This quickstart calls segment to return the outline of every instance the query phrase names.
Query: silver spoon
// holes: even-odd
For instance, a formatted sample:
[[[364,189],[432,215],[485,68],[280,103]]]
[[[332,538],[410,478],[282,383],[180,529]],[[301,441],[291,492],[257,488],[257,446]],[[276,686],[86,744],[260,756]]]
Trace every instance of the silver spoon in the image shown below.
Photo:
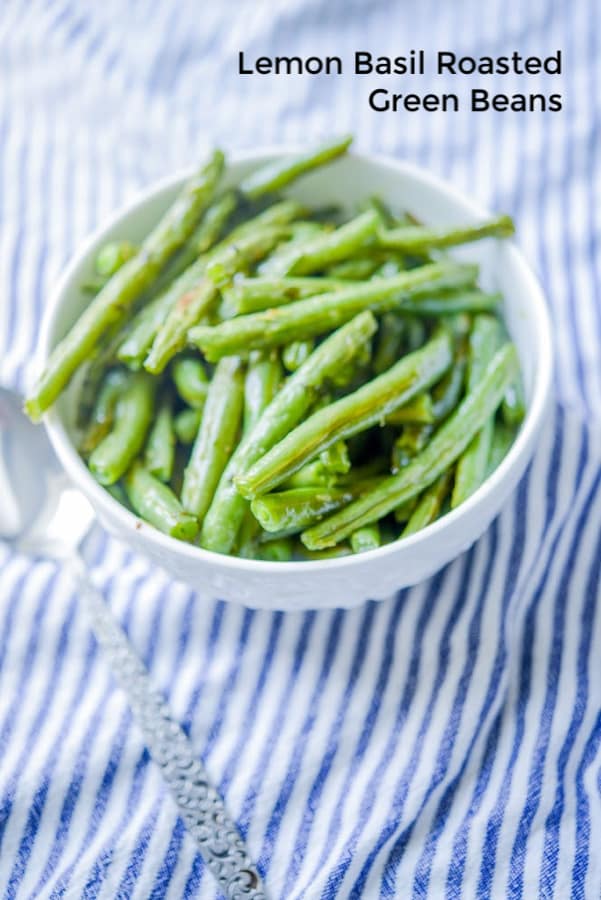
[[[171,716],[163,698],[152,686],[148,674],[97,589],[91,584],[79,552],[80,543],[94,521],[94,512],[86,498],[69,484],[59,465],[44,428],[32,424],[22,411],[22,398],[10,391],[0,387],[0,538],[12,544],[17,551],[58,561],[70,568],[89,614],[92,629],[117,682],[126,695],[153,761],[158,765],[186,827],[196,842],[203,859],[227,898],[265,900],[264,888],[239,833],[180,726]]]

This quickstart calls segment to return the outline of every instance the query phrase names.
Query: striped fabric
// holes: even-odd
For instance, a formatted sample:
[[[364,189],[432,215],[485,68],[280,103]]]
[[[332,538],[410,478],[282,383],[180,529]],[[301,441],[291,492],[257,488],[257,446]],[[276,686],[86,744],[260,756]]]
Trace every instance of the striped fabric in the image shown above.
[[[600,237],[601,33],[598,0],[475,0],[400,2],[385,0],[246,0],[204,3],[162,0],[4,0],[0,13],[0,382],[23,386],[29,374],[47,291],[83,237],[140,187],[198,158],[214,143],[237,149],[353,131],[360,147],[425,164],[489,206],[517,217],[519,242],[540,273],[549,297],[557,341],[556,405],[533,463],[507,507],[476,546],[427,583],[355,610],[285,615],[250,611],[197,597],[97,530],[88,539],[85,552],[97,580],[236,816],[274,898],[599,898],[601,894],[601,612],[597,609],[601,580],[601,353]],[[188,838],[88,630],[65,573],[0,548],[0,896],[7,898],[215,898],[215,888]],[[396,56],[412,47],[472,53],[565,53],[563,77],[402,78],[238,76],[236,54],[351,54],[355,49]],[[476,84],[500,91],[563,92],[565,107],[561,113],[378,113],[368,110],[367,94],[380,81],[398,91],[465,91]]]

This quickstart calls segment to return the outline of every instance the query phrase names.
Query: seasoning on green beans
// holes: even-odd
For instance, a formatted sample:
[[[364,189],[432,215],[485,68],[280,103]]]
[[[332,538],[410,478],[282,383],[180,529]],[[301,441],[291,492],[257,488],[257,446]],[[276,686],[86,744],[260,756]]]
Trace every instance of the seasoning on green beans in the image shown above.
[[[128,510],[172,538],[263,565],[328,560],[372,550],[420,531],[471,496],[505,458],[525,414],[526,400],[516,353],[502,321],[503,295],[481,289],[478,266],[438,251],[485,238],[504,238],[513,234],[513,222],[505,215],[474,223],[421,223],[410,210],[394,208],[387,197],[366,197],[344,209],[330,207],[327,179],[318,182],[320,165],[340,166],[351,141],[346,137],[270,162],[233,184],[220,151],[215,151],[144,240],[123,234],[100,247],[82,290],[95,295],[54,351],[26,405],[33,419],[41,417],[77,374],[73,387],[77,447],[95,478]],[[286,187],[306,175],[313,177],[325,203],[319,209],[286,195]]]

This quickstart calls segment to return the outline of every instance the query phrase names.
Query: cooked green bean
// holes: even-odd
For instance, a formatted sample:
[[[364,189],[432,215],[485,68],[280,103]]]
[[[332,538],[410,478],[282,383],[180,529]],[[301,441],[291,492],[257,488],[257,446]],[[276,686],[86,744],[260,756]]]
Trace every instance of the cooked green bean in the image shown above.
[[[473,437],[499,405],[508,385],[515,376],[518,364],[517,354],[512,344],[506,344],[495,356],[478,386],[469,393],[449,419],[443,424],[423,451],[406,467],[397,474],[386,478],[369,492],[303,533],[301,538],[308,549],[319,549],[333,545],[344,539],[364,525],[374,522],[391,512],[406,500],[424,490],[456,461]]]
[[[494,414],[489,419],[475,436],[457,462],[454,485],[451,500],[451,508],[455,508],[475,491],[485,479],[487,470],[494,425]],[[497,319],[490,316],[482,315],[475,317],[469,338],[467,374],[467,391],[471,390],[478,384],[501,342],[501,334]]]
[[[131,368],[140,368],[159,330],[178,300],[199,285],[211,260],[229,251],[236,241],[243,241],[258,230],[287,223],[292,217],[303,212],[305,208],[291,200],[276,204],[233,230],[214,246],[227,219],[235,207],[236,199],[234,192],[230,192],[217,199],[209,209],[189,242],[165,273],[170,279],[149,302],[136,314],[118,351],[118,357]],[[160,275],[157,284],[162,280]]]
[[[113,425],[109,433],[96,447],[89,458],[89,467],[99,482],[104,485],[110,485],[122,477],[143,447],[154,412],[155,383],[146,373],[131,373],[120,392],[115,409]]]
[[[357,256],[352,258],[328,267],[326,271],[327,277],[335,280],[354,281],[352,280],[360,281],[368,279],[381,266],[382,262],[381,258],[376,254],[372,254],[369,256]]]
[[[423,252],[475,241],[488,237],[506,238],[512,236],[515,230],[513,220],[508,215],[502,215],[476,226],[463,226],[446,229],[436,229],[419,226],[403,226],[393,229],[381,229],[377,235],[381,246],[394,248],[403,252]]]
[[[375,549],[381,545],[380,525],[376,522],[363,526],[351,534],[350,539],[351,548],[354,553],[360,553]]]
[[[319,458],[326,471],[334,476],[346,474],[351,470],[351,462],[346,441],[338,441],[320,452]]]
[[[308,208],[297,200],[287,199],[273,203],[253,217],[241,223],[231,232],[230,237],[234,240],[245,238],[258,230],[265,228],[282,227],[304,217],[308,214]]]
[[[198,284],[204,271],[205,261],[198,259],[211,248],[219,237],[229,217],[235,208],[237,201],[235,193],[230,191],[218,198],[207,210],[196,230],[178,255],[158,278],[153,288],[154,296],[142,307],[134,317],[118,350],[118,358],[131,368],[136,369],[141,367],[157,333],[179,298]]]
[[[95,269],[97,274],[108,279],[111,276],[138,252],[137,247],[130,242],[125,241],[113,241],[106,244],[101,248],[96,257],[95,262]]]
[[[525,415],[526,408],[526,404],[522,379],[520,374],[510,385],[502,402],[501,410],[503,419],[508,426],[515,427],[521,424]]]
[[[460,340],[457,345],[452,366],[447,373],[432,390],[432,408],[435,421],[440,421],[447,417],[456,407],[461,397],[464,386],[467,363],[467,348],[464,341]]]
[[[96,344],[110,327],[122,322],[135,301],[150,285],[173,254],[182,246],[193,230],[199,217],[212,199],[224,166],[224,156],[216,150],[209,163],[188,183],[172,206],[142,244],[139,252],[120,268],[88,306],[68,333],[53,350],[46,368],[33,392],[25,404],[30,417],[37,420],[54,401],[80,366],[92,353]]]
[[[273,261],[268,270],[270,275],[307,275],[324,269],[333,264],[349,258],[368,243],[375,233],[380,220],[374,211],[367,211],[349,222],[340,226],[332,232],[317,235],[314,239],[292,244],[289,251]]]
[[[252,513],[265,531],[276,533],[294,534],[317,522],[327,514],[341,508],[360,494],[361,490],[356,487],[302,487],[271,493],[255,498],[251,503]]]
[[[452,478],[452,474],[450,470],[438,477],[423,493],[419,498],[417,504],[413,510],[401,535],[405,537],[415,533],[433,522],[439,515],[444,501],[448,493]]]
[[[437,316],[449,316],[461,313],[475,313],[494,312],[501,301],[501,295],[497,293],[487,293],[480,291],[453,291],[446,294],[425,298],[423,300],[409,301],[399,309],[399,314],[416,317]]]
[[[171,372],[176,389],[182,400],[189,406],[199,409],[203,409],[206,399],[209,380],[201,359],[197,357],[185,356],[175,360],[171,368]]]
[[[271,540],[260,545],[258,553],[259,557],[265,561],[278,562],[283,562],[290,561],[293,556],[293,543],[290,538],[284,537]]]
[[[230,282],[235,275],[240,272],[245,272],[263,258],[281,241],[287,236],[286,228],[282,226],[266,227],[237,238],[219,251],[213,253],[206,267],[206,274],[218,287]]]
[[[113,421],[115,408],[120,394],[127,380],[127,374],[121,369],[113,369],[108,372],[103,380],[79,447],[80,452],[85,455],[91,453],[100,442],[109,432]]]
[[[177,439],[181,444],[186,446],[194,443],[197,436],[202,418],[202,408],[185,408],[178,413],[174,419],[174,429]]]
[[[185,473],[181,499],[184,508],[201,521],[210,505],[221,475],[234,450],[242,418],[244,382],[243,370],[239,359],[231,357],[221,361],[217,366],[209,388],[200,426]]]
[[[144,519],[163,532],[175,538],[185,541],[192,541],[198,532],[198,524],[195,517],[184,511],[181,504],[172,490],[156,478],[141,465],[136,462],[129,471],[125,479],[125,488],[130,502],[135,511]]]
[[[283,348],[282,353],[282,361],[286,369],[290,372],[294,372],[303,364],[313,351],[315,342],[310,339],[302,341],[294,341]]]
[[[283,374],[279,356],[275,350],[267,354],[256,352],[251,353],[246,373],[244,391],[244,409],[243,434],[247,434],[254,427],[258,420],[277,392],[281,384]],[[245,513],[240,529],[239,538],[237,544],[237,554],[245,558],[256,558],[259,533],[261,529],[259,524],[248,507]]]
[[[144,465],[151,475],[163,482],[170,482],[173,472],[176,437],[174,429],[172,406],[168,397],[164,396],[161,400],[153,423],[148,434],[144,451]]]
[[[376,351],[373,358],[373,369],[376,374],[380,374],[392,366],[401,354],[402,342],[405,330],[405,323],[402,317],[395,313],[385,313],[381,320]]]
[[[432,424],[435,420],[432,402],[432,398],[430,393],[425,392],[412,399],[409,403],[405,404],[386,417],[386,424],[396,426],[419,424]]]
[[[368,309],[380,313],[398,308],[409,298],[470,284],[476,275],[474,266],[451,263],[436,263],[405,272],[390,279],[380,279],[361,285],[298,301],[279,308],[232,319],[214,327],[201,326],[191,329],[188,336],[190,341],[200,347],[211,362],[224,356],[282,345],[294,340],[305,340],[335,329],[362,311]]]
[[[515,438],[515,429],[507,425],[502,421],[495,421],[486,476],[487,477],[496,470],[507,454]]]
[[[233,479],[259,459],[300,421],[307,410],[312,405],[321,386],[333,373],[352,359],[376,330],[376,321],[371,313],[366,312],[357,316],[326,339],[297,371],[288,378],[258,421],[241,442],[224,472],[212,503],[203,523],[200,540],[202,547],[224,553],[229,552],[235,542],[246,507],[246,503],[234,486]]]
[[[339,440],[347,438],[384,420],[386,416],[440,378],[452,361],[451,342],[447,331],[441,331],[422,349],[405,357],[389,370],[350,394],[311,415],[235,480],[236,486],[242,495],[251,498],[272,489],[304,464]]]
[[[348,286],[348,282],[338,279],[323,278],[312,276],[283,278],[262,276],[258,277],[236,279],[222,290],[223,302],[236,315],[248,314],[283,305],[299,299],[336,290]]]
[[[164,323],[159,329],[155,337],[151,348],[144,362],[144,368],[153,374],[160,374],[171,360],[185,347],[187,334],[190,327],[199,322],[203,317],[207,316],[217,299],[217,291],[215,285],[207,279],[203,279],[200,283],[181,295],[170,310]]]
[[[396,438],[392,448],[391,461],[391,471],[396,472],[405,466],[409,464],[414,457],[425,448],[433,433],[433,426],[430,424],[409,424],[404,426],[400,435]]]
[[[303,466],[295,472],[281,484],[281,489],[289,489],[305,487],[314,487],[331,486],[337,482],[339,479],[330,472],[319,458]]]
[[[251,198],[255,199],[266,194],[280,190],[302,175],[320,166],[337,158],[345,153],[352,141],[352,136],[345,137],[331,141],[303,154],[289,158],[278,159],[246,177],[240,185],[241,191]]]
[[[270,404],[280,387],[283,376],[282,368],[278,353],[274,350],[265,354],[258,352],[251,353],[249,358],[244,387],[244,434],[248,433],[256,424],[266,407]]]

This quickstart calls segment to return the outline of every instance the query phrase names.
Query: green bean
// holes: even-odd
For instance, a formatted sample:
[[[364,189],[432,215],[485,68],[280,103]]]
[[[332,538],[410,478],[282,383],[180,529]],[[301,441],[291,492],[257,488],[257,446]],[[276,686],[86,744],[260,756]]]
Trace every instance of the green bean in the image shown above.
[[[293,556],[293,543],[289,538],[283,537],[272,540],[261,545],[259,549],[259,557],[265,561],[278,562],[283,562],[290,561]]]
[[[159,290],[160,275],[155,289],[159,292],[135,316],[118,351],[118,358],[134,369],[141,367],[159,330],[180,297],[195,289],[204,277],[208,262],[214,257],[227,251],[235,241],[241,240],[264,227],[271,227],[273,220],[287,220],[304,209],[294,202],[286,202],[275,205],[232,231],[217,244],[213,246],[236,203],[236,194],[230,192],[217,199],[208,210],[193,236],[180,254],[166,270],[165,276],[171,275],[168,282]]]
[[[432,424],[435,421],[433,409],[432,400],[430,393],[424,392],[386,417],[386,424],[395,426]]]
[[[177,300],[171,309],[164,323],[155,336],[152,346],[144,362],[144,368],[153,374],[160,374],[175,355],[185,347],[188,330],[209,313],[217,298],[217,291],[215,286],[209,279],[204,279],[194,287],[182,294]]]
[[[441,426],[427,446],[410,464],[397,474],[384,479],[369,492],[303,533],[300,538],[308,549],[319,549],[333,545],[343,540],[363,525],[376,521],[391,512],[407,499],[423,491],[455,462],[477,432],[498,407],[511,380],[516,374],[518,363],[517,354],[513,345],[507,343],[498,351],[477,387],[469,393],[449,419]]]
[[[475,313],[494,312],[501,301],[501,295],[497,293],[488,293],[477,291],[455,291],[433,297],[429,297],[422,300],[409,301],[398,311],[403,315],[420,316],[449,316],[461,313]]]
[[[179,252],[169,263],[161,273],[151,288],[154,295],[162,292],[191,265],[201,256],[210,250],[219,240],[238,204],[238,196],[235,191],[230,190],[217,197],[209,206],[191,236]]]
[[[205,404],[209,381],[201,359],[197,357],[185,356],[175,360],[171,368],[171,372],[176,389],[180,397],[188,406],[199,409],[203,409]]]
[[[27,413],[36,421],[63,390],[75,372],[90,355],[98,342],[107,331],[121,323],[136,300],[152,283],[168,260],[190,235],[199,217],[211,200],[222,172],[224,163],[223,153],[216,151],[207,165],[187,184],[174,204],[144,241],[139,253],[122,266],[86,308],[73,327],[54,349],[46,368],[26,404]]]
[[[251,353],[245,379],[244,396],[244,413],[243,434],[247,434],[254,426],[279,389],[282,379],[282,369],[278,353],[272,350],[268,355],[257,352]],[[240,530],[237,551],[239,555],[245,558],[255,558],[257,553],[258,536],[261,529],[256,519],[248,507],[245,514]]]
[[[290,372],[296,371],[306,360],[313,351],[315,342],[311,339],[301,341],[294,341],[283,348],[282,353],[282,361],[286,369]]]
[[[368,256],[357,256],[328,267],[326,273],[329,279],[349,281],[362,281],[368,279],[379,268],[382,263],[381,258],[376,254],[371,254]]]
[[[336,546],[322,550],[318,550],[312,551],[301,545],[299,552],[303,559],[307,561],[319,561],[336,559],[346,557],[352,554],[351,548],[346,544],[340,544]]]
[[[305,205],[296,200],[288,199],[273,203],[253,217],[239,224],[229,236],[234,240],[245,238],[262,228],[282,227],[307,215],[309,211]]]
[[[113,368],[118,363],[116,352],[120,338],[116,334],[111,340],[103,340],[92,354],[90,359],[83,369],[81,385],[78,397],[78,407],[76,417],[77,424],[82,427],[87,423],[95,406],[107,369]]]
[[[457,345],[452,366],[447,373],[432,390],[432,408],[435,421],[440,421],[447,417],[456,407],[459,402],[464,386],[467,363],[467,348],[465,342],[460,340]]]
[[[178,441],[183,445],[189,445],[194,443],[199,430],[202,418],[202,408],[185,408],[178,413],[174,419],[174,430]]]
[[[375,211],[378,215],[381,225],[385,228],[392,228],[395,224],[395,220],[391,212],[382,199],[382,198],[376,195],[371,195],[363,205],[363,208]]]
[[[501,410],[503,419],[508,426],[515,427],[521,424],[524,418],[526,409],[526,404],[522,379],[520,374],[510,386],[502,402]]]
[[[363,526],[351,534],[350,539],[351,548],[354,553],[360,553],[375,549],[381,545],[380,525],[376,522]]]
[[[298,301],[279,308],[236,318],[214,327],[198,326],[190,330],[188,337],[190,341],[200,347],[209,361],[215,361],[223,356],[248,352],[252,349],[263,349],[288,343],[293,340],[304,340],[335,329],[366,308],[381,313],[399,308],[409,298],[471,283],[476,273],[474,267],[451,263],[439,263],[421,267],[388,279],[383,279]]]
[[[392,449],[391,462],[391,468],[394,474],[409,464],[414,457],[425,448],[431,437],[433,432],[433,426],[430,424],[410,424],[404,426],[400,435],[396,438]]]
[[[182,492],[182,505],[201,521],[210,505],[221,475],[234,449],[241,422],[244,384],[243,371],[240,361],[234,357],[220,361],[210,383],[201,423],[184,476]]]
[[[181,504],[172,490],[156,478],[141,465],[136,462],[129,471],[125,479],[125,488],[132,506],[140,516],[161,531],[175,538],[186,541],[192,541],[198,532],[198,524],[195,518],[183,510]]]
[[[136,370],[141,367],[157,333],[178,299],[198,283],[204,270],[204,262],[198,260],[217,240],[237,202],[235,193],[230,191],[218,198],[211,204],[197,227],[182,249],[160,274],[152,286],[151,295],[134,316],[118,345],[117,357],[131,369]]]
[[[426,330],[423,322],[419,318],[410,315],[406,320],[406,346],[408,351],[414,351],[424,343],[426,336]]]
[[[385,313],[382,317],[380,325],[377,347],[373,359],[373,369],[376,374],[380,374],[391,367],[399,357],[405,328],[405,321],[395,313]]]
[[[494,425],[494,416],[491,416],[481,429],[474,437],[457,463],[454,486],[451,499],[451,507],[455,508],[466,499],[480,486],[486,475]],[[482,315],[475,318],[469,338],[468,355],[467,390],[472,390],[482,378],[485,371],[501,341],[501,336],[497,319]]]
[[[235,542],[246,507],[246,501],[238,493],[233,482],[234,477],[255,462],[296,425],[313,403],[317,393],[325,381],[338,369],[351,360],[376,329],[376,321],[371,313],[367,312],[356,317],[320,344],[300,369],[288,378],[256,424],[242,440],[224,472],[210,508],[203,523],[200,540],[202,547],[224,553],[229,552]]]
[[[296,488],[267,494],[256,498],[251,503],[252,514],[265,531],[275,533],[294,534],[315,523],[329,513],[341,508],[362,493],[359,488],[317,487],[312,486]]]
[[[307,275],[323,269],[328,266],[352,256],[370,240],[375,233],[379,220],[376,212],[368,211],[339,227],[332,232],[318,235],[314,239],[292,244],[288,253],[284,254],[269,267],[269,273],[276,275]]]
[[[444,501],[448,493],[452,477],[450,469],[437,478],[421,495],[400,536],[405,537],[415,533],[433,522],[439,515]]]
[[[351,461],[349,455],[347,443],[344,441],[338,441],[331,445],[320,453],[319,458],[327,472],[334,476],[348,473],[351,468]]]
[[[403,252],[423,252],[475,241],[488,237],[506,238],[512,236],[515,230],[513,220],[508,215],[502,215],[478,225],[453,227],[449,229],[436,229],[419,226],[403,226],[393,229],[379,229],[378,238],[381,246],[394,248]]]
[[[376,279],[381,278],[386,278],[391,277],[407,269],[408,267],[400,257],[383,261],[373,273],[371,277]]]
[[[400,523],[408,521],[413,513],[417,504],[418,498],[419,497],[415,496],[405,501],[395,508],[394,513],[394,517],[395,521]]]
[[[97,274],[108,279],[111,276],[138,252],[137,247],[130,242],[125,240],[121,241],[112,241],[102,246],[95,259],[95,269]]]
[[[236,555],[241,558],[250,559],[257,559],[258,553],[259,535],[261,531],[261,527],[249,508],[246,512],[240,528],[239,535],[235,548]]]
[[[515,429],[507,425],[502,421],[495,421],[486,476],[487,477],[495,471],[501,463],[507,454],[513,443],[515,438]]]
[[[121,481],[112,484],[104,486],[104,489],[119,503],[127,509],[133,511],[132,507],[124,487]]]
[[[222,290],[223,302],[237,315],[252,313],[283,305],[296,300],[348,287],[348,283],[340,279],[333,279],[310,276],[306,277],[274,278],[264,276],[258,277],[237,279]]]
[[[112,369],[107,373],[102,382],[85,432],[81,441],[79,449],[82,454],[87,455],[92,452],[99,443],[109,432],[113,422],[115,408],[120,394],[127,380],[127,374],[121,369]]]
[[[282,240],[287,236],[286,228],[281,226],[272,226],[259,229],[244,236],[240,236],[217,252],[213,252],[212,256],[206,267],[206,273],[216,286],[221,286],[228,283],[238,272],[245,272],[263,258]]]
[[[104,485],[110,485],[122,477],[142,448],[153,417],[155,385],[150,377],[142,373],[130,373],[121,391],[116,405],[113,425],[110,432],[96,447],[89,458],[89,467],[99,482]]]
[[[338,480],[328,468],[324,464],[319,458],[303,466],[295,472],[281,484],[282,489],[289,489],[307,487],[331,486]]]
[[[108,279],[103,277],[93,276],[80,283],[80,290],[87,294],[94,296],[104,287]]]
[[[153,423],[147,437],[144,453],[144,465],[151,475],[163,482],[170,482],[173,472],[176,437],[174,430],[173,415],[170,401],[167,396],[163,396],[160,403]]]
[[[266,354],[255,352],[251,353],[249,360],[245,379],[244,392],[244,423],[243,430],[246,435],[254,427],[264,411],[274,398],[281,385],[283,374],[279,356],[274,350]]]
[[[344,154],[352,141],[352,136],[346,136],[324,144],[308,152],[292,157],[277,160],[252,173],[241,182],[240,188],[244,194],[253,199],[281,189],[302,175]]]
[[[447,332],[441,331],[422,349],[404,358],[389,370],[350,394],[311,415],[261,458],[235,479],[236,487],[243,496],[250,498],[270,490],[311,459],[337,441],[351,436],[385,420],[386,416],[436,381],[446,371],[452,360],[451,342]]]

